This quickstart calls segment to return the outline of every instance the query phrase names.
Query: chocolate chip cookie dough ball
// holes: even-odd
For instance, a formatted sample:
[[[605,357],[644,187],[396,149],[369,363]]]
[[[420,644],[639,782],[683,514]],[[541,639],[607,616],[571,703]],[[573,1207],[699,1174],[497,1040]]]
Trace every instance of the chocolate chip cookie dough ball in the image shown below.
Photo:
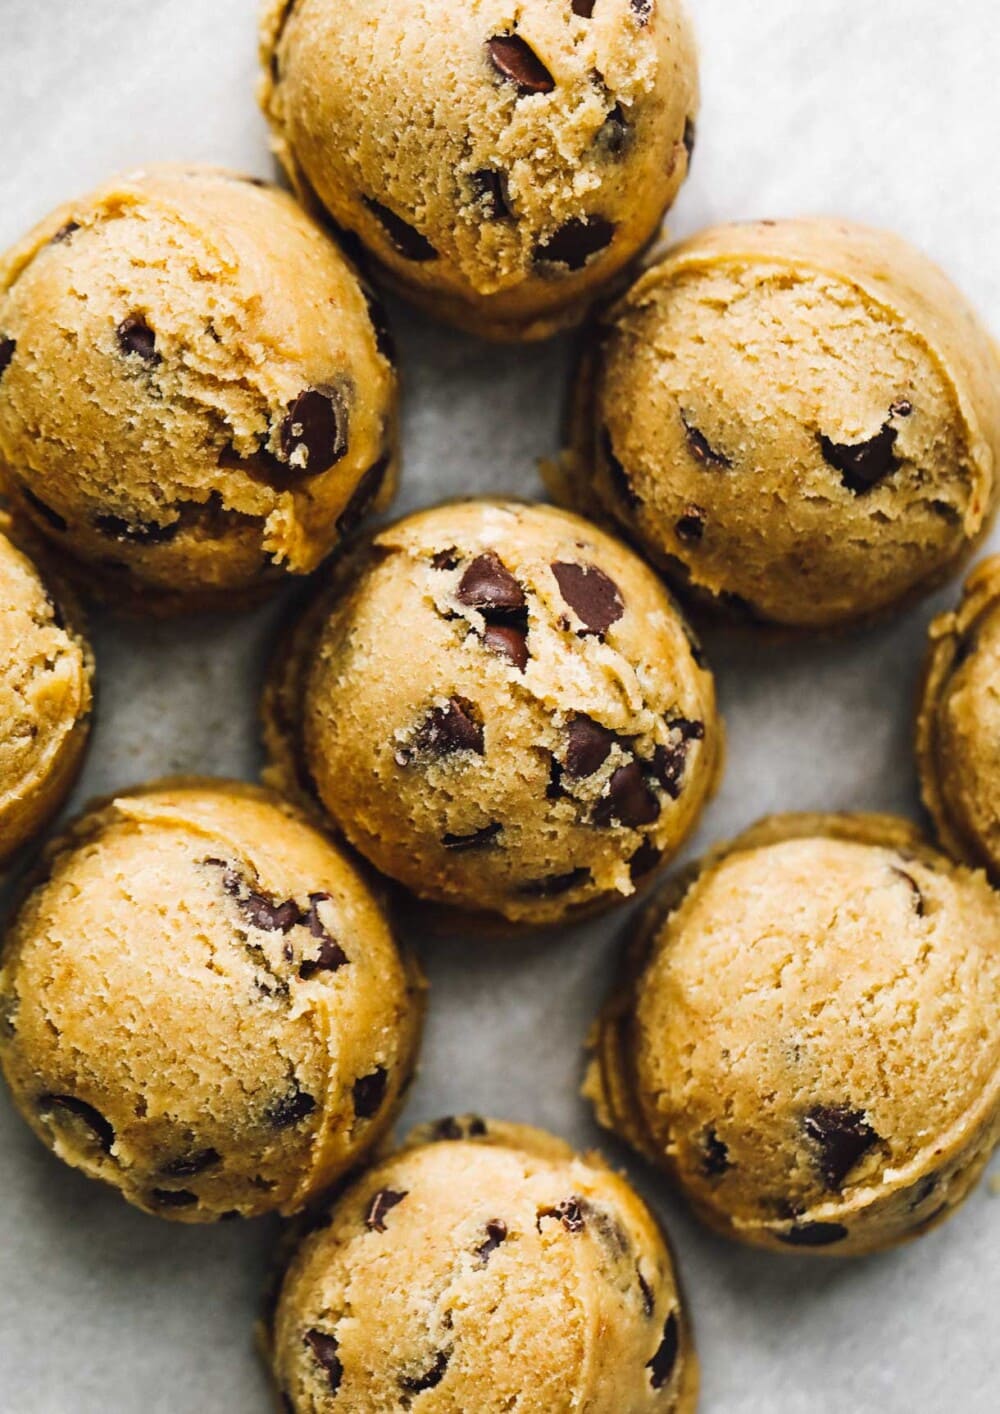
[[[386,1413],[416,1408],[451,1414],[496,1414],[516,1408],[520,1414],[565,1414],[585,1408],[590,1414],[692,1414],[697,1400],[697,1364],[666,1244],[650,1213],[630,1187],[592,1156],[581,1158],[556,1138],[526,1127],[467,1118],[418,1133],[403,1150],[377,1167],[333,1206],[328,1225],[307,1237],[287,1271],[268,1341],[283,1406],[297,1414]]]
[[[541,338],[580,318],[585,306],[653,237],[689,170],[698,102],[697,65],[692,32],[680,0],[425,0],[403,6],[382,0],[359,6],[325,0],[265,0],[262,24],[262,103],[273,130],[275,149],[301,196],[361,238],[399,289],[429,312],[489,338]]]
[[[31,548],[22,530],[15,532],[7,515],[0,508],[0,866],[58,810],[75,779],[89,735],[94,664],[89,646],[75,620],[75,607],[67,607],[60,588],[58,601],[27,552]]]
[[[951,855],[1000,877],[1000,555],[984,561],[969,578],[959,609],[936,619],[930,628],[930,645],[918,713],[917,754],[923,798],[933,818],[941,842]]]
[[[580,509],[613,517],[666,570],[695,594],[766,621],[795,628],[822,629],[864,620],[931,589],[953,572],[983,536],[996,507],[1000,450],[1000,359],[986,331],[957,290],[926,258],[892,235],[827,219],[719,227],[693,238],[652,266],[608,317],[606,329],[583,359],[572,407],[572,450],[563,460],[561,498]]]
[[[928,847],[911,826],[891,816],[802,816],[773,817],[704,861],[659,901],[635,950],[633,974],[600,1019],[587,1087],[601,1120],[674,1176],[706,1223],[728,1236],[776,1250],[851,1255],[882,1249],[925,1231],[953,1211],[972,1190],[1000,1135],[1000,900],[982,876],[958,867]]]
[[[118,602],[168,610],[205,603],[223,606],[262,594],[286,575],[311,572],[366,511],[387,504],[394,487],[396,383],[381,323],[374,323],[366,292],[337,249],[282,191],[215,169],[159,167],[125,177],[54,213],[0,261],[0,471],[21,508],[63,553],[84,562],[87,581]]]
[[[544,506],[471,500],[422,511],[381,532],[339,571],[330,595],[307,615],[277,668],[264,704],[272,783],[311,790],[349,841],[380,869],[421,897],[517,924],[549,924],[623,899],[681,845],[715,783],[723,747],[712,679],[661,581],[629,550],[579,518]]]
[[[127,1200],[150,1213],[187,1222],[297,1210],[366,1154],[390,1123],[413,1063],[420,1022],[420,983],[399,958],[384,915],[351,865],[329,842],[278,800],[240,785],[207,781],[156,786],[121,797],[86,814],[50,855],[48,876],[29,896],[9,932],[0,973],[0,1062],[19,1109],[40,1138],[66,1162],[118,1188]]]

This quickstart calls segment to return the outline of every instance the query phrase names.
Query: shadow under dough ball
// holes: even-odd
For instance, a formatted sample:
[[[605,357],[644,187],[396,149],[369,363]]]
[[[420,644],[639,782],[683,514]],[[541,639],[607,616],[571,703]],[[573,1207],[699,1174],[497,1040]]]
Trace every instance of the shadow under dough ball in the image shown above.
[[[520,1414],[623,1414],[693,1414],[697,1402],[698,1367],[666,1240],[646,1207],[628,1184],[591,1155],[580,1157],[558,1139],[526,1127],[464,1116],[418,1131],[401,1151],[377,1166],[332,1207],[327,1225],[305,1238],[286,1275],[266,1341],[283,1406],[294,1414],[385,1413],[426,1405],[436,1410],[497,1414],[516,1407]]]
[[[1000,880],[1000,555],[981,563],[970,577],[958,610],[938,617],[931,626],[929,651],[920,698],[917,728],[917,755],[923,799],[933,818],[942,845],[953,856],[975,866],[985,867],[995,880]]]
[[[488,338],[540,338],[579,320],[587,304],[653,239],[689,170],[698,104],[697,59],[692,31],[680,0],[526,0],[516,7],[493,0],[433,0],[404,6],[380,0],[360,5],[331,0],[265,0],[261,32],[261,102],[272,128],[274,148],[302,197],[362,240],[400,291],[434,315]]]
[[[563,458],[558,495],[585,513],[609,515],[684,588],[725,608],[790,628],[823,629],[863,621],[935,588],[967,558],[988,528],[997,504],[1000,451],[1000,359],[988,333],[959,292],[930,261],[893,235],[829,219],[719,226],[683,243],[647,270],[594,333],[582,360],[571,408],[571,451]]]
[[[684,875],[656,902],[633,951],[633,970],[600,1019],[586,1088],[601,1121],[673,1176],[703,1220],[726,1236],[770,1249],[842,1256],[875,1252],[922,1233],[951,1213],[973,1189],[1000,1136],[1000,951],[1000,900],[985,880],[933,851],[909,823],[887,816],[789,816],[767,820]]]
[[[76,778],[89,736],[94,666],[89,646],[76,621],[76,608],[65,601],[62,590],[49,584],[28,554],[34,550],[22,528],[15,531],[8,516],[0,510],[0,866],[58,810]]]
[[[62,553],[78,562],[83,582],[120,604],[165,611],[198,606],[230,607],[261,596],[287,575],[310,573],[366,512],[391,500],[396,474],[396,382],[377,306],[339,250],[288,195],[262,183],[214,169],[162,166],[129,174],[52,214],[0,260],[0,471],[19,507]]]
[[[64,1161],[117,1188],[130,1203],[160,1216],[187,1222],[297,1210],[365,1156],[390,1123],[413,1065],[421,1019],[421,982],[400,958],[380,907],[341,853],[288,807],[261,791],[230,783],[204,781],[156,785],[91,809],[49,854],[47,876],[26,899],[7,937],[0,976],[0,1062],[18,1108],[39,1137]]]
[[[626,898],[680,847],[717,780],[723,750],[713,680],[662,582],[631,551],[582,519],[545,506],[470,500],[419,512],[378,533],[335,571],[333,583],[300,624],[275,668],[265,699],[265,731],[275,785],[316,798],[350,842],[381,870],[420,897],[521,925],[553,924]]]

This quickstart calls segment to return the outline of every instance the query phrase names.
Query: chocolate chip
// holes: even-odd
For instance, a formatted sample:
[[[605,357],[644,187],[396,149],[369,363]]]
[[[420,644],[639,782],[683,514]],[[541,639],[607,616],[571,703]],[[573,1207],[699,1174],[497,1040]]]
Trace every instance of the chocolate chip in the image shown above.
[[[74,233],[81,229],[78,222],[71,220],[59,228],[51,238],[49,244],[54,245],[64,243],[70,239]]]
[[[547,876],[524,883],[517,889],[517,893],[523,897],[544,899],[558,897],[586,884],[592,880],[589,868],[581,867],[564,874]]]
[[[606,574],[595,566],[558,561],[551,566],[564,601],[576,614],[584,626],[583,633],[602,635],[624,614],[624,602],[616,585]]]
[[[135,355],[148,364],[155,365],[162,361],[156,350],[156,335],[143,316],[134,313],[125,319],[118,326],[116,331],[117,341],[122,352],[127,356]]]
[[[194,1193],[187,1190],[168,1190],[154,1187],[151,1191],[151,1199],[158,1206],[169,1208],[184,1208],[198,1204],[198,1196]]]
[[[105,1153],[110,1153],[115,1141],[115,1131],[110,1122],[91,1105],[74,1097],[50,1094],[39,1097],[38,1108],[43,1114],[58,1110],[72,1115],[83,1122],[94,1134]]]
[[[213,1148],[207,1148],[177,1158],[164,1165],[160,1172],[166,1177],[175,1178],[196,1176],[221,1162],[221,1155]]]
[[[266,1111],[267,1120],[275,1129],[282,1130],[293,1127],[316,1110],[316,1102],[314,1097],[303,1091],[296,1085],[295,1089],[280,1099]]]
[[[591,18],[592,16],[596,0],[572,0],[572,11],[574,14],[584,18]]]
[[[661,1343],[654,1356],[646,1365],[651,1372],[650,1378],[653,1389],[663,1388],[669,1381],[674,1371],[679,1351],[680,1337],[679,1324],[676,1312],[671,1312],[665,1323]]]
[[[938,1174],[932,1173],[924,1176],[911,1190],[908,1206],[910,1211],[914,1211],[927,1201],[938,1188],[940,1180]]]
[[[891,416],[908,417],[913,414],[913,403],[908,399],[902,398],[893,402],[890,407],[890,412]]]
[[[552,92],[556,85],[552,75],[525,40],[516,34],[496,35],[487,42],[487,50],[493,66],[504,79],[516,85],[521,94],[539,94]]]
[[[487,168],[470,173],[469,180],[474,200],[488,220],[499,220],[508,218],[512,214],[504,174],[494,168]]]
[[[279,903],[258,892],[250,891],[245,898],[240,899],[240,908],[252,925],[264,931],[287,933],[301,921],[301,912],[298,906],[292,899]]]
[[[406,259],[420,264],[437,259],[438,252],[425,236],[413,226],[385,205],[373,198],[365,197],[364,204],[380,223],[396,251]]]
[[[439,1385],[444,1377],[449,1363],[450,1357],[449,1353],[443,1351],[438,1354],[432,1367],[424,1373],[416,1377],[406,1376],[401,1376],[399,1380],[400,1387],[406,1391],[416,1394],[432,1389]]]
[[[478,1257],[483,1261],[484,1265],[488,1263],[490,1256],[506,1239],[508,1235],[508,1226],[502,1219],[494,1219],[486,1223],[486,1239],[475,1250]]]
[[[567,794],[562,784],[564,771],[562,765],[553,755],[550,760],[549,781],[546,788],[546,798],[550,800],[558,800]]]
[[[291,1398],[287,1392],[282,1391],[279,1396],[282,1410],[282,1414],[296,1414],[295,1408]],[[272,70],[276,70],[276,59],[272,56]]]
[[[893,866],[892,872],[905,883],[910,890],[913,898],[913,908],[918,917],[925,917],[925,902],[921,889],[911,874],[903,869]]]
[[[252,452],[245,456],[238,453],[230,442],[221,448],[216,462],[221,468],[235,470],[260,479],[271,485],[276,479],[283,481],[287,478],[288,466],[262,443]]]
[[[605,762],[616,742],[615,734],[588,717],[581,715],[570,722],[566,730],[568,744],[565,759],[565,771],[568,776],[575,779],[586,778],[596,773]]]
[[[696,141],[696,125],[694,119],[689,116],[685,121],[683,136],[683,142],[687,155],[688,166],[689,170],[693,158]]]
[[[433,1139],[441,1141],[456,1141],[465,1138],[463,1130],[455,1118],[448,1115],[437,1122],[433,1130]]]
[[[526,609],[526,601],[522,587],[494,552],[487,552],[474,559],[464,573],[456,591],[456,599],[464,605],[480,611],[489,622],[515,620],[522,618]]]
[[[631,857],[629,861],[630,876],[633,882],[637,882],[650,874],[660,863],[663,857],[662,852],[649,840],[645,840],[639,848]]]
[[[369,318],[375,336],[377,349],[390,364],[395,364],[397,357],[397,348],[384,304],[375,292],[366,285],[361,288],[366,302]]]
[[[468,834],[445,834],[442,838],[441,844],[447,849],[454,852],[460,852],[484,847],[490,844],[502,832],[502,826],[498,821],[485,826],[478,830]]]
[[[373,1195],[365,1220],[366,1227],[371,1231],[382,1233],[386,1232],[385,1218],[388,1213],[405,1199],[408,1195],[408,1191],[396,1191],[389,1189],[381,1189]]]
[[[870,491],[883,479],[897,470],[900,464],[894,450],[898,433],[888,421],[874,437],[857,444],[837,444],[823,434],[819,434],[819,443],[824,460],[841,474],[842,483],[853,495],[861,495]]]
[[[482,755],[484,751],[484,738],[483,727],[475,718],[475,709],[471,703],[457,696],[452,696],[446,708],[434,708],[418,731],[416,741],[420,748],[439,755],[449,755],[464,751]]]
[[[345,536],[353,532],[361,523],[372,508],[380,493],[391,461],[390,455],[386,454],[371,466],[364,474],[355,488],[347,505],[338,518],[337,527],[340,534]]]
[[[619,498],[631,509],[637,508],[641,503],[641,499],[635,491],[625,468],[614,452],[610,431],[605,426],[601,436],[603,452],[612,485]]]
[[[487,1126],[484,1120],[477,1116],[471,1116],[467,1122],[467,1136],[470,1138],[484,1137],[487,1133]]]
[[[701,464],[715,466],[727,469],[732,468],[732,461],[728,456],[712,447],[705,435],[690,421],[682,411],[681,416],[689,448],[693,455]]]
[[[631,0],[631,8],[635,15],[640,26],[644,27],[647,23],[653,8],[653,0]]]
[[[305,389],[290,404],[279,430],[279,441],[282,453],[290,468],[302,475],[313,476],[323,473],[340,460],[348,451],[347,416],[341,392],[329,384]]]
[[[678,799],[681,792],[690,742],[703,740],[705,734],[704,723],[680,717],[668,719],[667,725],[671,732],[680,734],[680,742],[656,747],[652,761],[652,773],[672,799]]]
[[[562,265],[573,271],[582,269],[592,258],[607,248],[614,238],[616,227],[614,223],[600,215],[591,215],[584,218],[571,218],[553,233],[536,244],[533,254],[535,261]]]
[[[865,1153],[880,1141],[880,1135],[866,1122],[863,1111],[853,1110],[846,1106],[817,1106],[809,1111],[803,1121],[803,1128],[807,1136],[819,1148],[817,1164],[829,1190],[839,1190],[850,1172]]]
[[[650,1285],[645,1278],[641,1270],[637,1268],[637,1278],[642,1298],[642,1302],[644,1314],[648,1317],[652,1316],[655,1308],[655,1299],[654,1294]]]
[[[455,569],[460,562],[459,553],[455,547],[451,547],[437,552],[432,557],[431,562],[433,569],[440,571],[449,571]]]
[[[505,658],[520,672],[525,672],[529,656],[527,644],[527,635],[523,629],[509,626],[488,624],[483,633],[483,643],[492,653]]]
[[[541,1222],[543,1218],[553,1218],[558,1220],[566,1231],[573,1234],[577,1234],[583,1231],[586,1225],[583,1200],[575,1196],[561,1202],[554,1207],[544,1208],[539,1211],[536,1223],[540,1231]]]
[[[615,156],[620,155],[626,146],[629,134],[629,126],[623,109],[617,102],[607,115],[597,136],[597,141],[606,151]]]
[[[27,487],[21,486],[20,490],[23,497],[34,510],[54,529],[60,532],[65,532],[68,528],[68,523],[62,516]]]
[[[103,534],[120,542],[136,544],[162,544],[171,542],[179,532],[181,525],[180,520],[168,525],[138,520],[130,520],[111,514],[102,514],[95,517],[94,525]]]
[[[0,380],[9,366],[15,353],[17,345],[15,340],[7,337],[0,337]]]
[[[705,513],[698,506],[690,505],[685,510],[681,517],[675,522],[675,530],[679,538],[687,543],[699,543],[703,537],[705,526]]]
[[[378,1066],[369,1074],[358,1078],[353,1085],[353,1104],[356,1117],[360,1119],[370,1119],[377,1113],[382,1104],[386,1094],[388,1079],[388,1071],[383,1066]]]
[[[841,1224],[826,1222],[813,1222],[796,1225],[785,1232],[776,1234],[779,1241],[789,1246],[802,1247],[820,1247],[834,1244],[848,1237],[848,1229]]]
[[[647,784],[641,765],[634,761],[615,770],[610,780],[607,793],[597,802],[593,814],[593,822],[600,827],[608,827],[615,823],[631,828],[654,823],[659,817],[661,809],[659,802]]]
[[[322,922],[318,910],[319,904],[330,900],[332,896],[327,893],[315,893],[310,895],[310,908],[304,916],[300,916],[299,921],[307,925],[312,936],[320,940],[320,947],[316,956],[301,963],[298,975],[304,980],[309,980],[320,972],[334,972],[349,963],[349,958],[343,949]]]
[[[343,1376],[343,1365],[339,1357],[339,1344],[335,1336],[312,1328],[303,1335],[303,1343],[310,1351],[316,1361],[326,1373],[331,1393],[338,1393]]]
[[[704,1133],[701,1140],[701,1145],[703,1157],[702,1164],[702,1171],[706,1177],[718,1177],[726,1173],[730,1167],[728,1146],[720,1139],[717,1133],[713,1128],[709,1128]]]

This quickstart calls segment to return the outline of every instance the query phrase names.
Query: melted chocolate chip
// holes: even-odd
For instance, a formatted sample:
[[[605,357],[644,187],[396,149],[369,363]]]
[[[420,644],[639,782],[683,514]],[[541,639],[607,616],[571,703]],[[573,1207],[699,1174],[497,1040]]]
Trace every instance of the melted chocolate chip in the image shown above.
[[[843,484],[853,495],[861,495],[870,491],[883,479],[897,470],[900,464],[895,454],[897,431],[888,421],[875,436],[859,444],[837,444],[821,433],[819,437],[820,448],[825,461],[840,473]]]
[[[424,1373],[416,1377],[408,1376],[401,1376],[399,1380],[400,1387],[408,1392],[416,1394],[432,1389],[439,1385],[444,1377],[450,1360],[449,1352],[441,1351],[436,1357],[433,1365]]]
[[[389,1212],[404,1200],[408,1195],[407,1191],[397,1191],[389,1189],[381,1189],[373,1195],[365,1220],[366,1227],[371,1231],[382,1233],[386,1232],[385,1218]]]
[[[817,1106],[809,1111],[803,1121],[803,1128],[807,1136],[818,1149],[817,1165],[829,1190],[840,1190],[847,1176],[864,1154],[880,1141],[880,1137],[866,1121],[863,1112],[844,1106]]]
[[[520,672],[524,672],[527,666],[529,656],[527,644],[527,635],[523,629],[510,626],[487,624],[483,634],[483,643],[492,653],[505,658]]]
[[[584,218],[571,218],[553,233],[536,244],[533,254],[537,262],[562,265],[573,271],[581,270],[590,260],[608,247],[614,238],[616,225],[601,215],[591,215]]]
[[[561,1202],[555,1207],[541,1209],[538,1214],[536,1225],[540,1229],[543,1218],[550,1218],[557,1219],[566,1231],[573,1234],[577,1234],[583,1231],[586,1225],[584,1201],[578,1197],[574,1196]]]
[[[524,897],[545,899],[561,896],[590,882],[591,874],[589,868],[581,867],[564,874],[548,876],[526,882],[517,889],[518,894]]]
[[[396,362],[397,352],[395,341],[384,304],[375,292],[367,286],[362,286],[370,321],[375,336],[377,349],[391,365]]]
[[[65,532],[68,528],[68,524],[64,517],[57,512],[27,487],[22,486],[20,490],[22,495],[27,502],[50,527],[60,532]]]
[[[631,8],[640,26],[644,26],[647,24],[653,8],[653,0],[631,0]]]
[[[162,1175],[169,1178],[192,1177],[202,1173],[221,1162],[221,1155],[213,1148],[208,1148],[175,1158],[161,1168]]]
[[[354,1083],[352,1092],[355,1115],[360,1119],[370,1119],[377,1113],[382,1104],[386,1094],[388,1079],[388,1071],[383,1066],[378,1066],[369,1074],[358,1078]]]
[[[81,228],[78,222],[71,220],[61,226],[51,238],[49,244],[54,245],[65,243]]]
[[[343,1365],[339,1357],[339,1345],[335,1336],[312,1328],[303,1335],[303,1343],[310,1351],[316,1361],[325,1371],[331,1392],[338,1393],[343,1377]]]
[[[567,746],[565,761],[566,776],[576,779],[586,778],[596,773],[604,763],[616,742],[615,734],[588,717],[581,715],[570,722],[566,730]]]
[[[180,520],[168,525],[138,520],[130,520],[111,514],[102,514],[95,517],[94,525],[101,533],[122,543],[143,544],[165,544],[173,540],[180,531],[181,525]]]
[[[423,263],[437,259],[439,253],[426,237],[417,229],[385,205],[373,198],[366,197],[363,202],[381,225],[393,247],[404,258],[416,263]]]
[[[0,380],[9,366],[16,351],[16,341],[8,337],[0,337]]]
[[[150,1197],[157,1206],[168,1208],[183,1208],[196,1205],[199,1200],[196,1194],[187,1190],[168,1190],[154,1187],[151,1191]]]
[[[643,1311],[647,1318],[652,1316],[655,1308],[655,1298],[651,1287],[643,1275],[642,1271],[637,1266],[637,1278],[642,1299]]]
[[[712,447],[705,435],[682,413],[681,416],[689,448],[696,460],[704,465],[715,466],[727,469],[732,468],[732,461],[728,456]]]
[[[476,719],[474,706],[464,699],[453,695],[446,708],[434,708],[418,731],[416,740],[419,748],[438,755],[449,755],[464,751],[482,755],[484,751],[484,740],[483,727]]]
[[[340,534],[344,536],[352,533],[361,523],[372,508],[380,493],[391,461],[390,455],[386,454],[371,466],[363,475],[354,490],[345,508],[337,519],[337,527]]]
[[[647,1367],[650,1371],[650,1379],[653,1389],[663,1388],[669,1381],[674,1371],[679,1353],[680,1339],[679,1323],[676,1312],[671,1312],[665,1323],[661,1343],[652,1359],[648,1362]]]
[[[504,174],[494,168],[487,168],[470,173],[469,180],[474,200],[488,220],[501,220],[510,217],[512,213]]]
[[[584,634],[602,635],[624,615],[624,602],[616,584],[602,571],[595,566],[558,561],[551,566],[563,599],[582,622]]]
[[[640,764],[634,761],[617,769],[611,777],[607,793],[596,804],[593,814],[593,822],[600,827],[608,827],[615,823],[631,828],[654,823],[660,815],[661,807],[655,795],[649,788]]]
[[[480,611],[489,622],[522,619],[526,609],[526,601],[522,587],[494,552],[487,552],[477,557],[465,571],[456,591],[456,599],[464,605]]]
[[[703,1133],[701,1144],[703,1157],[702,1164],[702,1171],[706,1177],[718,1177],[726,1173],[730,1167],[728,1146],[721,1140],[714,1129],[710,1128]]]
[[[505,1241],[508,1235],[508,1226],[502,1219],[494,1219],[486,1223],[486,1239],[475,1250],[477,1255],[485,1265],[494,1251]]]
[[[110,1153],[115,1141],[115,1131],[110,1122],[97,1110],[88,1103],[70,1096],[48,1094],[40,1097],[37,1103],[40,1112],[46,1114],[54,1111],[62,1111],[74,1116],[85,1124],[93,1133],[105,1153]]]
[[[820,1247],[834,1244],[848,1237],[848,1229],[841,1224],[826,1222],[813,1222],[796,1225],[785,1232],[776,1234],[779,1241],[789,1246],[804,1247]]]
[[[142,315],[132,314],[125,319],[117,326],[116,335],[120,350],[127,356],[137,356],[144,362],[154,366],[162,361],[156,350],[156,334]]]
[[[624,466],[614,452],[610,431],[605,427],[602,431],[601,439],[603,452],[612,485],[617,495],[629,508],[636,509],[642,501],[633,488],[628,474]]]
[[[675,522],[675,530],[678,538],[687,543],[699,543],[703,537],[705,526],[705,513],[699,507],[692,505],[685,508],[683,515]]]
[[[630,876],[633,882],[637,882],[650,874],[658,866],[662,859],[662,852],[649,840],[645,840],[629,861]]]
[[[315,1111],[316,1103],[314,1097],[303,1091],[296,1085],[295,1089],[274,1103],[266,1112],[266,1118],[273,1128],[281,1130],[293,1127]]]
[[[516,34],[496,35],[487,42],[487,51],[492,65],[505,80],[514,84],[522,95],[549,93],[555,89],[555,79],[525,40]]]
[[[347,414],[341,392],[329,384],[305,389],[290,403],[279,429],[279,442],[287,465],[284,470],[311,477],[325,472],[345,455],[348,449]]]
[[[493,842],[502,831],[502,826],[498,821],[485,826],[478,830],[468,834],[445,834],[442,838],[441,844],[447,849],[454,852],[459,852],[481,848],[486,846]]]
[[[917,882],[910,873],[901,868],[893,866],[892,870],[893,874],[903,881],[911,891],[914,911],[918,917],[925,917],[925,903],[923,894]]]

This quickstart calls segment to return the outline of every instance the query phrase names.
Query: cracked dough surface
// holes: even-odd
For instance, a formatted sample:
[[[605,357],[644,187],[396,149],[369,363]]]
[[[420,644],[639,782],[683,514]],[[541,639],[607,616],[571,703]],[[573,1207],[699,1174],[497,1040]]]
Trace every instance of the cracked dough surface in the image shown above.
[[[344,856],[291,809],[265,793],[236,784],[205,781],[161,784],[116,799],[87,813],[49,853],[47,874],[26,899],[7,936],[0,975],[0,1062],[16,1104],[37,1135],[64,1161],[116,1187],[128,1201],[151,1213],[187,1222],[297,1210],[365,1155],[389,1125],[411,1070],[419,1033],[421,982],[400,960],[382,909]]]
[[[261,102],[272,127],[274,148],[300,195],[360,238],[400,290],[434,315],[491,338],[538,338],[580,318],[586,305],[653,237],[688,172],[698,105],[697,61],[692,31],[680,0],[412,0],[403,8],[384,0],[349,6],[333,0],[264,0],[261,32]]]
[[[614,310],[581,364],[571,417],[573,446],[560,468],[561,500],[614,519],[668,572],[697,595],[770,622],[799,628],[826,628],[867,618],[934,587],[954,572],[986,532],[997,502],[1000,447],[1000,360],[987,332],[960,293],[931,262],[894,235],[830,219],[718,226],[680,245],[645,272]]]
[[[129,174],[54,212],[0,260],[0,472],[23,513],[64,553],[83,563],[81,577],[111,598],[168,609],[206,602],[221,607],[261,594],[284,575],[310,573],[366,511],[391,499],[396,470],[396,384],[379,310],[337,248],[285,192],[217,169],[162,166]]]
[[[655,905],[634,950],[634,969],[599,1021],[586,1089],[602,1120],[675,1178],[706,1223],[730,1237],[779,1250],[851,1255],[878,1250],[924,1232],[955,1209],[975,1185],[1000,1135],[1000,899],[984,879],[932,850],[912,826],[891,816],[792,816],[769,818],[675,882]]]
[[[9,858],[58,809],[74,781],[89,735],[94,665],[89,645],[70,615],[76,609],[58,601],[30,556],[23,528],[15,531],[8,516],[0,509],[0,863]]]
[[[274,673],[265,702],[265,727],[275,784],[312,793],[359,852],[420,897],[520,923],[546,924],[628,897],[687,837],[721,769],[722,737],[711,676],[663,584],[631,551],[585,521],[547,506],[470,500],[423,510],[382,531],[336,572],[331,589],[304,618]]]
[[[665,1239],[634,1190],[593,1156],[579,1157],[559,1140],[526,1127],[462,1117],[419,1131],[401,1151],[377,1166],[331,1208],[328,1225],[305,1238],[285,1278],[270,1339],[274,1371],[285,1409],[302,1414],[349,1409],[355,1414],[388,1414],[413,1408],[423,1414],[565,1414],[585,1408],[589,1414],[692,1414],[697,1400],[697,1363]]]

